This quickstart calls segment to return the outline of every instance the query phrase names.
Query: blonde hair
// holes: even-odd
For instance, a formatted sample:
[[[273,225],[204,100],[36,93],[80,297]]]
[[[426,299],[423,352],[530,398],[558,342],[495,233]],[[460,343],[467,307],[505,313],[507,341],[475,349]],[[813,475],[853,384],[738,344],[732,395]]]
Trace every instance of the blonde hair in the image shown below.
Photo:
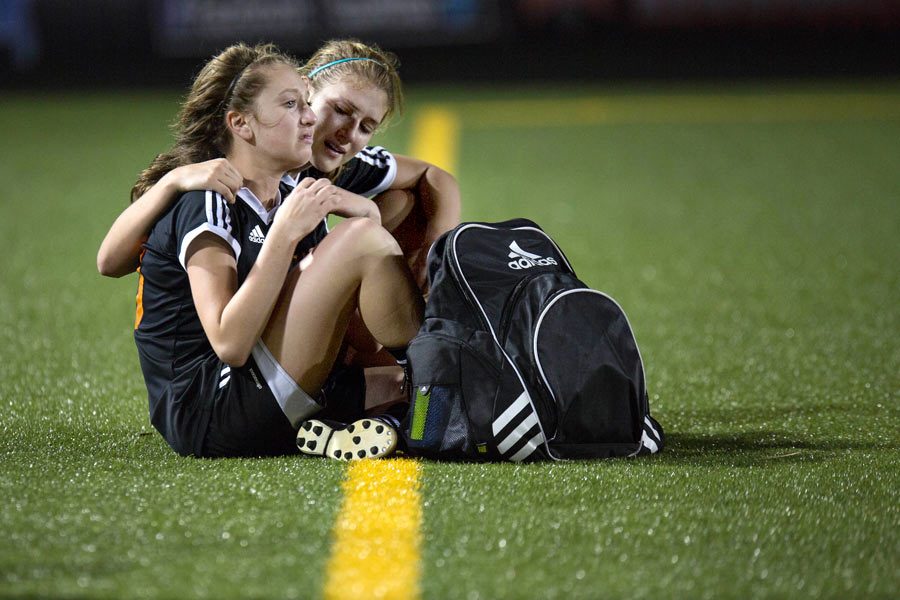
[[[230,148],[232,139],[224,118],[227,111],[252,112],[256,98],[266,82],[265,68],[277,64],[284,64],[296,69],[300,68],[298,62],[272,44],[260,44],[255,46],[239,43],[227,48],[207,62],[196,77],[172,127],[176,141],[170,150],[157,156],[139,176],[132,190],[132,200],[141,196],[165,174],[177,167],[224,156]]]
[[[366,82],[384,91],[388,99],[388,108],[381,125],[385,125],[395,116],[402,114],[404,101],[402,85],[398,71],[400,59],[394,54],[384,50],[374,44],[366,44],[355,39],[329,40],[320,47],[304,66],[300,72],[310,77],[310,83],[313,93],[324,86],[348,79],[358,82]]]

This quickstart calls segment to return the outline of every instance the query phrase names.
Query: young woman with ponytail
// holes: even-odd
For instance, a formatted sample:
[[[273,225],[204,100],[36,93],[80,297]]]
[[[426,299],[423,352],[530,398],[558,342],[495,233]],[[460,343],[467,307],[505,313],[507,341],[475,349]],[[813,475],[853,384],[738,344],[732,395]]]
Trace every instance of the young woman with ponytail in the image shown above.
[[[241,185],[231,205],[215,188],[184,193],[157,214],[141,254],[135,339],[148,392],[151,422],[177,453],[198,456],[257,456],[297,452],[297,428],[305,427],[302,452],[344,459],[390,454],[397,441],[397,432],[384,422],[364,419],[354,424],[357,434],[326,421],[311,420],[323,407],[320,392],[333,366],[353,315],[357,313],[375,338],[402,358],[403,349],[419,328],[423,301],[395,240],[380,224],[380,213],[370,200],[338,188],[326,179],[284,177],[285,173],[310,160],[316,116],[308,105],[308,80],[300,75],[294,61],[271,45],[249,46],[238,43],[211,59],[198,75],[181,109],[173,149],[157,157],[134,186],[138,194],[166,179],[166,174],[190,162],[224,159]],[[326,236],[322,222],[329,213],[347,217]]]

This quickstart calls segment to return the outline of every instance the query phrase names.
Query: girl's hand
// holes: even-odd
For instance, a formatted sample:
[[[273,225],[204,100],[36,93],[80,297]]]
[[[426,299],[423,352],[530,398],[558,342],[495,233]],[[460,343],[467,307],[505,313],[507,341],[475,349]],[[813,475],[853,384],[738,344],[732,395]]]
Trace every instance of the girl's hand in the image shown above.
[[[291,244],[295,244],[312,231],[333,210],[339,190],[327,179],[316,179],[308,177],[301,181],[287,197],[276,213],[272,226],[273,230],[277,229]]]
[[[381,212],[375,202],[369,199],[337,187],[337,193],[334,199],[334,204],[330,212],[332,214],[343,217],[362,217],[371,219],[380,225],[382,224]]]
[[[243,178],[227,159],[219,158],[200,163],[185,165],[174,169],[165,175],[178,192],[185,192],[195,190],[211,190],[220,194],[230,203],[234,203],[237,191],[243,186]]]

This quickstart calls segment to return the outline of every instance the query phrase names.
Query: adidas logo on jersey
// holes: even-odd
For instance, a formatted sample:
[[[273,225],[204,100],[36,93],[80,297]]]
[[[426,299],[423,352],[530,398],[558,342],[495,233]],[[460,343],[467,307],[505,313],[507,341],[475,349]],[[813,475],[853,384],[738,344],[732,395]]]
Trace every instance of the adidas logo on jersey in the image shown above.
[[[516,270],[527,269],[536,266],[541,266],[558,265],[557,261],[551,257],[545,257],[527,252],[520,248],[515,240],[509,246],[510,252],[507,257],[513,259],[508,264],[509,268]]]
[[[251,232],[249,235],[249,240],[256,243],[262,244],[265,240],[265,235],[258,224]]]

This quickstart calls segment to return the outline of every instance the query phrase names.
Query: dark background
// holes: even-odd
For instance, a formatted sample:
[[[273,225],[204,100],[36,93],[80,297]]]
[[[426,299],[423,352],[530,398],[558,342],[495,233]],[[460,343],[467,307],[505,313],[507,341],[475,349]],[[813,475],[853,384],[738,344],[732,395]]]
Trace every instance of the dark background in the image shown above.
[[[239,2],[232,0],[0,0],[0,89],[75,87],[184,87],[206,57],[235,41],[273,41],[304,59],[326,38],[351,36],[377,43],[400,54],[406,83],[463,83],[752,78],[896,78],[900,73],[900,0],[429,0],[260,0]]]

